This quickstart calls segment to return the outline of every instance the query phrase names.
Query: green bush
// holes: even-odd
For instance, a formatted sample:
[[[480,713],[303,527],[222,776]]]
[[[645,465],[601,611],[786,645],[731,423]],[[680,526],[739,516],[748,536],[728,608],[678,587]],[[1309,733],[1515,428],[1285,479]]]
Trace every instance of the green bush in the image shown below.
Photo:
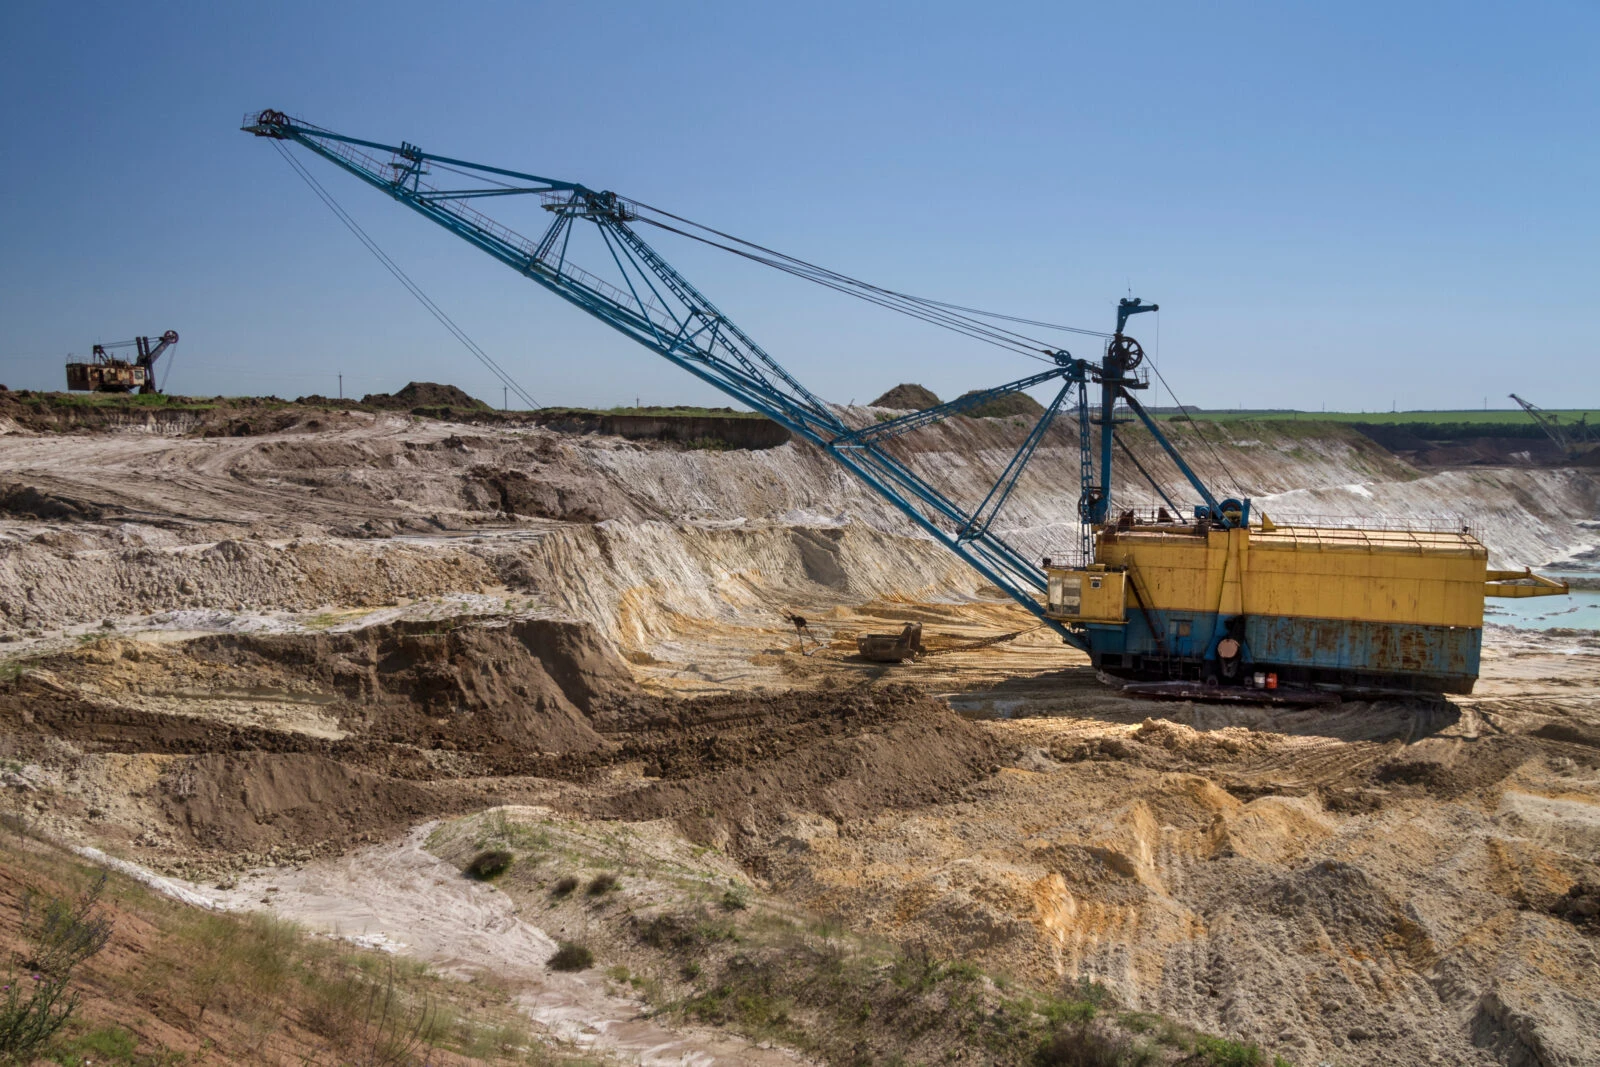
[[[552,894],[558,898],[564,898],[571,895],[578,887],[580,883],[578,878],[571,876],[566,876],[557,881],[552,888]]]
[[[1085,1022],[1060,1027],[1040,1045],[1033,1058],[1037,1067],[1143,1067],[1156,1061],[1154,1051],[1136,1043],[1124,1035],[1112,1033]]]
[[[559,948],[549,961],[549,967],[554,970],[569,972],[583,971],[593,965],[594,959],[593,952],[585,945],[564,941],[559,943]]]
[[[619,887],[619,879],[615,874],[607,872],[598,875],[591,880],[586,891],[587,895],[591,897],[601,896]]]
[[[1196,1041],[1197,1053],[1205,1058],[1203,1062],[1210,1067],[1268,1067],[1268,1061],[1265,1054],[1258,1046],[1210,1036],[1200,1036]]]
[[[26,949],[22,969],[8,968],[0,982],[0,1059],[27,1062],[69,1021],[79,1002],[79,993],[68,991],[74,969],[103,949],[111,934],[111,922],[95,911],[107,881],[103,874],[76,901],[29,891],[23,898],[22,927]]]
[[[92,1031],[70,1042],[70,1052],[56,1054],[59,1062],[66,1067],[86,1067],[90,1064],[134,1063],[138,1045],[133,1036],[123,1029],[115,1026]]]
[[[505,873],[511,867],[514,857],[511,852],[504,850],[489,850],[477,854],[466,866],[464,872],[467,876],[479,881],[489,881]]]

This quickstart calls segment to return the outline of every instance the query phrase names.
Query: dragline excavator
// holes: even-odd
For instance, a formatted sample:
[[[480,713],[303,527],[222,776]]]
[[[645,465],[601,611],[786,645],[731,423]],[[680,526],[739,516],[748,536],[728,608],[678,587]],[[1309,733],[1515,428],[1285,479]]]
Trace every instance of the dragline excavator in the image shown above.
[[[1595,432],[1587,422],[1588,413],[1584,411],[1574,423],[1564,426],[1560,422],[1559,415],[1541,408],[1515,394],[1510,394],[1510,398],[1517,402],[1559,448],[1570,458],[1576,458],[1582,454],[1584,447],[1594,440]]]
[[[1438,528],[1320,527],[1275,523],[1242,494],[1218,498],[1137,397],[1149,384],[1142,347],[1126,330],[1129,319],[1158,309],[1137,299],[1121,299],[1111,333],[1059,326],[922,298],[858,280],[604,190],[346,135],[271,110],[247,115],[242,129],[268,141],[357,236],[369,240],[290,148],[300,147],[344,170],[818,448],[905,515],[921,532],[957,555],[1106,673],[1164,693],[1320,700],[1336,689],[1470,692],[1478,672],[1485,595],[1530,596],[1566,592],[1565,586],[1527,571],[1489,571],[1486,548],[1457,521]],[[1042,362],[1038,373],[931,408],[860,427],[810,391],[639,236],[647,224]],[[1056,392],[978,504],[960,504],[912,466],[912,454],[894,448],[899,437],[1007,395],[1043,385]],[[1061,413],[1073,412],[1078,460],[1060,488],[1077,497],[1078,535],[1048,558],[1027,553],[1004,534],[996,519]],[[1118,427],[1136,422],[1199,501],[1181,507],[1132,451]],[[1118,447],[1165,503],[1149,515],[1115,501],[1112,474]],[[475,205],[535,197],[547,220],[531,239],[480,212]],[[1023,325],[1089,336],[1100,352],[1088,359],[1021,332]],[[577,264],[584,242],[608,280]]]
[[[136,391],[141,394],[158,393],[154,372],[155,362],[177,344],[179,336],[175,330],[168,330],[153,343],[148,336],[141,336],[129,341],[93,345],[91,362],[69,362],[66,366],[68,390],[124,393]],[[131,360],[110,354],[112,349],[135,348],[135,358]]]

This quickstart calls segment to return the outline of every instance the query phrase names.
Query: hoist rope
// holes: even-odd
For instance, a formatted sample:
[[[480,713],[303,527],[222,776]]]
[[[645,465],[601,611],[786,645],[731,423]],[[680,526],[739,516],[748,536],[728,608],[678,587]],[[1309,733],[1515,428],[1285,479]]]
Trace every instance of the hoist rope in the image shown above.
[[[624,198],[627,205],[633,209],[652,213],[786,262],[806,270],[826,275],[844,284],[929,306],[1003,321],[1107,339],[1113,335],[1105,332],[1026,318],[920,297],[874,285],[838,272],[739,237],[654,206],[629,198]],[[473,179],[504,189],[516,189],[516,185],[482,173],[476,173],[435,160],[429,160],[430,167]],[[676,232],[682,232],[640,215],[640,220]],[[1041,344],[1045,343],[1032,338],[1024,338]]]
[[[775,257],[803,269],[825,275],[842,283],[923,305],[1045,328],[1108,339],[1113,335],[1105,332],[1023,318],[921,297],[875,285],[724,232],[641,202],[629,200],[630,206],[658,214],[769,256]],[[1019,338],[1042,344],[1046,342],[1010,331],[1003,331]]]
[[[1192,417],[1161,374],[1156,362],[1152,360],[1150,365],[1158,380],[1167,391],[1172,400],[1175,411],[1191,424],[1199,438],[1206,447],[1232,485],[1235,493],[1242,497],[1244,492],[1238,480],[1210,440],[1205,437],[1198,424]],[[1157,316],[1158,343],[1159,345],[1159,324],[1160,320],[1158,311]]]
[[[407,290],[432,315],[472,354],[512,392],[530,408],[542,407],[502,367],[479,346],[386,254],[360,225],[279,141],[273,140],[272,145],[308,186],[373,255]]]
[[[630,199],[625,201],[640,221],[894,311],[1042,362],[1052,363],[1059,346],[994,323],[1005,322],[1092,337],[1110,338],[1105,332],[1020,317],[922,297],[876,285],[747,240],[665,210]],[[509,190],[519,187],[474,168],[464,169],[430,158],[428,166]],[[661,220],[670,219],[681,227]]]
[[[821,275],[814,275],[792,267],[779,260],[719,242],[655,220],[640,219],[659,228],[810,281],[814,283],[986,343],[1047,363],[1055,362],[1045,355],[1050,349],[1041,342],[1036,346],[1017,341],[981,323],[975,324],[960,321],[960,317],[923,308],[857,288]]]

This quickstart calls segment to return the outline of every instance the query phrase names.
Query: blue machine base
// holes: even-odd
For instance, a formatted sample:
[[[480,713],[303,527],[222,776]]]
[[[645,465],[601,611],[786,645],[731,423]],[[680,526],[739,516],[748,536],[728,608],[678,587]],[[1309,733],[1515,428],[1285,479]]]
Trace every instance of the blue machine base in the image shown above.
[[[1095,666],[1117,676],[1142,679],[1216,677],[1224,683],[1258,671],[1274,671],[1283,684],[1331,684],[1353,688],[1376,688],[1448,693],[1470,693],[1479,672],[1482,628],[1435,626],[1282,616],[1223,616],[1212,613],[1134,611],[1125,626],[1086,625]],[[1236,663],[1224,663],[1215,656],[1218,642],[1228,634],[1230,625],[1243,646]]]

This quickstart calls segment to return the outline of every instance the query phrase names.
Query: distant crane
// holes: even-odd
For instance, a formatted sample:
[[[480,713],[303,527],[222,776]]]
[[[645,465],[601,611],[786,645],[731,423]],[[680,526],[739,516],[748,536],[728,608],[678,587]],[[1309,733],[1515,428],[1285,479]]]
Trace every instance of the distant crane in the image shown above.
[[[1558,447],[1569,457],[1577,456],[1580,446],[1594,440],[1594,434],[1587,422],[1587,411],[1569,427],[1563,427],[1555,413],[1546,411],[1514,394],[1510,394],[1510,398],[1517,402],[1535,421]]]
[[[66,366],[68,390],[119,393],[137,392],[141,394],[159,393],[153,372],[156,361],[178,343],[179,335],[175,330],[167,330],[153,344],[150,337],[140,336],[128,341],[93,345],[93,362],[69,362]],[[133,361],[113,355],[109,350],[131,348],[137,351]]]

